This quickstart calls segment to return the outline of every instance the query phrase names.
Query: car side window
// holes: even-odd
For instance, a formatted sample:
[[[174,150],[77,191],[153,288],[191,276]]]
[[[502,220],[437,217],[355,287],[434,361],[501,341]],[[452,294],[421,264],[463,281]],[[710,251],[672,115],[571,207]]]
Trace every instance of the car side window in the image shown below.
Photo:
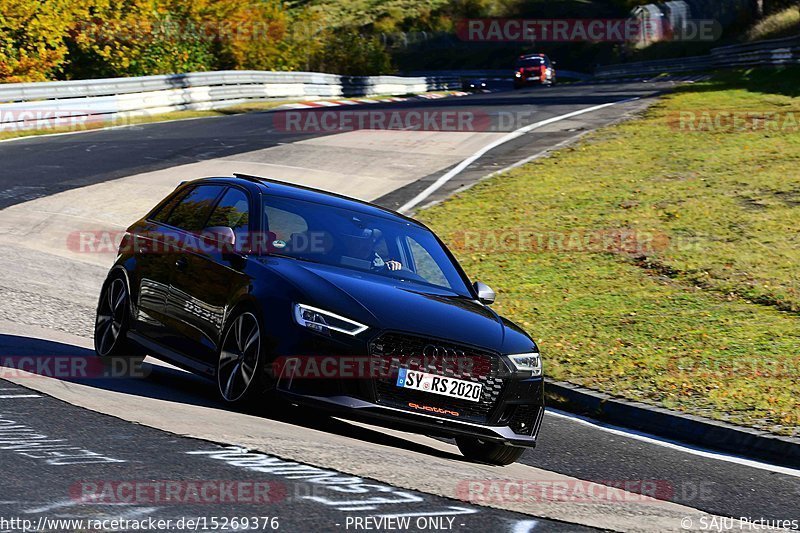
[[[176,193],[151,216],[151,219],[157,222],[166,223],[168,218],[175,206],[185,198],[193,189],[192,186],[184,189],[180,192]]]
[[[413,270],[429,283],[440,286],[449,287],[448,280],[435,260],[428,251],[428,250],[411,237],[407,237],[407,244],[412,256]]]
[[[165,222],[170,225],[188,231],[196,232],[202,230],[213,206],[217,198],[223,190],[223,186],[213,185],[202,185],[196,187],[175,206]]]
[[[306,220],[298,214],[287,211],[270,206],[265,206],[266,225],[270,232],[274,233],[276,238],[288,242],[292,240],[292,236],[305,235],[308,231],[308,226]]]
[[[205,227],[221,226],[233,228],[237,238],[248,231],[249,225],[249,200],[247,194],[243,191],[237,188],[231,187],[225,193],[212,212]]]

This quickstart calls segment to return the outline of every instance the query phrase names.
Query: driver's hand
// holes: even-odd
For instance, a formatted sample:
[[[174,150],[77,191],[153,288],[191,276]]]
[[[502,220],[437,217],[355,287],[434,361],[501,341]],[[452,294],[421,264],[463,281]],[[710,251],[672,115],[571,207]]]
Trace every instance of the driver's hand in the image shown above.
[[[404,265],[398,261],[390,260],[385,263],[385,264],[388,269],[392,271],[396,271],[402,269]]]

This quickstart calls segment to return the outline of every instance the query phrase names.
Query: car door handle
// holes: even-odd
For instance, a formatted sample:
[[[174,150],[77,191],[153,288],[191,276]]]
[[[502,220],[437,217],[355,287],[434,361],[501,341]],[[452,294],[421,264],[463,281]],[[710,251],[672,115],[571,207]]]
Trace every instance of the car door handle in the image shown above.
[[[188,261],[185,257],[181,257],[176,260],[175,264],[176,268],[180,271],[184,271],[187,267],[188,265]]]

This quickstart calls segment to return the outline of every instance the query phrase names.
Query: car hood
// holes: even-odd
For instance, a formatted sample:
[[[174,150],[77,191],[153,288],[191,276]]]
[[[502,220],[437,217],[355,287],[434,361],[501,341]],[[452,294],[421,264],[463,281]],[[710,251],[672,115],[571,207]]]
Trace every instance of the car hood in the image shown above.
[[[468,344],[494,351],[519,350],[516,346],[522,344],[529,351],[534,344],[529,337],[516,326],[479,302],[452,292],[370,273],[283,258],[269,257],[265,263],[294,286],[307,301],[299,302],[322,308],[363,323],[375,329],[401,331]]]

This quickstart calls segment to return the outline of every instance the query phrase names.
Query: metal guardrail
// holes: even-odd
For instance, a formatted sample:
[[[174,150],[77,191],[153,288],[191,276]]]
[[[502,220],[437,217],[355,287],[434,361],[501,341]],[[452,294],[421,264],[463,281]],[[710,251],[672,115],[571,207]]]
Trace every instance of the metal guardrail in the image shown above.
[[[86,120],[108,120],[121,116],[151,115],[176,110],[208,110],[253,101],[276,99],[303,99],[333,97],[353,97],[383,94],[399,95],[437,90],[461,89],[461,78],[456,76],[435,76],[413,77],[386,76],[356,77],[309,72],[220,71],[140,77],[32,83],[0,84],[0,130],[43,128],[51,127],[70,121],[77,122],[79,118]]]
[[[513,80],[513,69],[508,69],[474,70],[424,71],[414,71],[407,73],[411,76],[459,76],[463,79],[469,79],[473,78],[480,79],[504,79]],[[584,80],[592,79],[592,75],[584,73],[560,69],[556,66],[556,73],[558,78]]]
[[[595,72],[595,76],[599,78],[606,78],[620,76],[652,75],[664,73],[675,73],[732,68],[773,66],[800,64],[800,35],[786,38],[761,41],[712,49],[709,55],[675,59],[628,63],[598,67]]]

